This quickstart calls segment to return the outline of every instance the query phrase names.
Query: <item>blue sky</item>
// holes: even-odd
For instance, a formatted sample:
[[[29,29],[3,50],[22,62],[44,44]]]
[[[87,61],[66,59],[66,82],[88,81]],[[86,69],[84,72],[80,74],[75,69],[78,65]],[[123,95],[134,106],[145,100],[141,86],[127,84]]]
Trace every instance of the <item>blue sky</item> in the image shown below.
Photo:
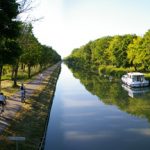
[[[37,17],[44,17],[43,20],[33,24],[34,28],[34,33],[41,43],[51,46],[63,57],[69,55],[74,48],[77,48],[85,44],[90,41],[104,36],[111,35],[133,34],[142,35],[150,28],[150,0],[38,0],[40,5],[32,13],[33,16]]]

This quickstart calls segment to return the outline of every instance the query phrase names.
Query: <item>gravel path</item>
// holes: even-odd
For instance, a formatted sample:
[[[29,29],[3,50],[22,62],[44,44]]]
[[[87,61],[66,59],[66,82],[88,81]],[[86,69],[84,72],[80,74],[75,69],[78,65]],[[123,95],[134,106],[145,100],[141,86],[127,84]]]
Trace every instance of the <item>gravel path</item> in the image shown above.
[[[8,126],[10,122],[15,116],[16,112],[17,112],[22,108],[20,107],[24,104],[21,101],[20,96],[20,92],[15,93],[13,96],[12,96],[7,99],[7,104],[6,104],[4,112],[1,114],[0,115],[0,133]],[[45,84],[45,79],[49,78],[50,76],[53,72],[60,64],[61,63],[57,63],[57,64],[53,66],[42,72],[42,79],[40,74],[35,77],[35,80],[32,81],[28,83],[25,83],[27,99],[31,96],[32,96],[35,90],[38,89],[38,85]]]

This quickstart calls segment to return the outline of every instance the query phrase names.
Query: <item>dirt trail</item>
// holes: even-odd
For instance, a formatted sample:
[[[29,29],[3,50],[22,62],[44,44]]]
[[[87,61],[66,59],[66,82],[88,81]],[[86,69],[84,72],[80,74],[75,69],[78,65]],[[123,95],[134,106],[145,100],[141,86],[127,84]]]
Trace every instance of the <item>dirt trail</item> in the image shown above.
[[[8,126],[10,121],[15,117],[16,112],[17,112],[22,108],[20,107],[24,104],[21,102],[20,95],[20,91],[16,93],[12,96],[7,99],[7,104],[6,104],[4,112],[1,114],[0,115],[0,133]],[[44,84],[45,80],[46,79],[50,77],[50,76],[53,72],[60,64],[61,63],[58,63],[53,66],[42,72],[42,78],[40,74],[39,74],[34,78],[36,79],[28,83],[25,83],[27,99],[31,96],[32,96],[35,90],[38,89],[38,85]]]

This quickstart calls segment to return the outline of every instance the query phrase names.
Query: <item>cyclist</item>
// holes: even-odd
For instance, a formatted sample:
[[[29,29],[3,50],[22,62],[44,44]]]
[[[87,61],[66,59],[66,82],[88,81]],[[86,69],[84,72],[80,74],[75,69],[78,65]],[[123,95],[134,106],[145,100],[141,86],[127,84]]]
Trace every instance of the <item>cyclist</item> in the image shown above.
[[[22,82],[20,89],[21,91],[21,101],[23,102],[25,98],[25,88]]]
[[[2,107],[2,113],[4,110],[4,106],[6,103],[6,97],[2,94],[4,93],[0,93],[0,104]]]

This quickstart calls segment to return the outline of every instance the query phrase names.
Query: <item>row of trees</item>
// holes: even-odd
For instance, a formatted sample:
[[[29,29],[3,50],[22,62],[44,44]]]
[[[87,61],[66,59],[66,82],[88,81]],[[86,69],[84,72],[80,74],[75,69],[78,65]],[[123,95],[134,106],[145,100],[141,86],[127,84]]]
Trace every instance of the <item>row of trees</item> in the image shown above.
[[[28,76],[30,79],[31,73],[31,68],[36,65],[40,65],[41,69],[59,61],[61,59],[60,55],[56,54],[58,53],[50,47],[40,44],[37,39],[34,35],[32,31],[32,27],[31,23],[27,23],[23,22],[18,19],[18,15],[27,9],[28,9],[27,0],[22,0],[18,1],[14,0],[0,0],[0,91],[1,89],[1,80],[3,68],[6,65],[11,65],[12,67],[12,77],[14,80],[14,85],[18,84],[16,82],[19,65],[23,69],[25,65],[28,67]]]
[[[104,65],[106,66],[111,65],[111,66],[127,68],[132,67],[136,70],[141,69],[139,70],[149,71],[150,69],[150,30],[148,30],[143,37],[135,35],[128,34],[126,35],[119,35],[103,37],[98,39],[94,41],[91,41],[85,45],[73,50],[72,54],[68,57],[67,58],[67,62],[68,60],[70,64],[75,65],[79,67],[87,67],[93,69],[97,69],[101,66]]]

